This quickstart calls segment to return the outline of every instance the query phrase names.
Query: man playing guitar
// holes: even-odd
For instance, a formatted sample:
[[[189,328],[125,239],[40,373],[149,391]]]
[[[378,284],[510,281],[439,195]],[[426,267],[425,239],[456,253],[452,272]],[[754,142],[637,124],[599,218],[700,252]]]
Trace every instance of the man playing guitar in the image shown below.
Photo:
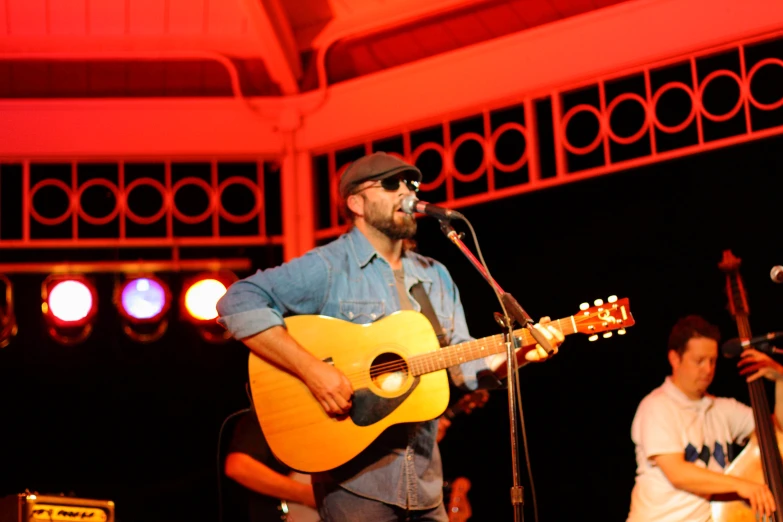
[[[415,298],[420,288],[441,324],[445,341],[452,343],[471,340],[457,288],[444,265],[403,247],[416,233],[416,220],[401,209],[402,199],[417,190],[423,176],[417,168],[391,155],[377,152],[354,161],[343,173],[338,188],[346,215],[354,228],[334,241],[275,268],[259,272],[232,285],[218,303],[219,321],[235,338],[244,342],[255,356],[304,384],[323,411],[337,422],[351,412],[355,389],[349,375],[304,348],[286,329],[284,318],[293,315],[314,315],[327,316],[362,325],[372,323],[399,310],[423,310],[425,298]],[[435,443],[436,421],[400,423],[388,428],[364,450],[342,466],[313,475],[320,515],[328,522],[377,521],[414,519],[445,522],[447,518],[442,502],[442,472],[439,452]],[[478,372],[497,369],[506,359],[499,354],[460,364],[458,360],[448,369],[455,385],[476,389]],[[565,337],[554,327],[535,325],[555,349]],[[389,372],[381,383],[374,383],[384,391],[398,389],[404,376]],[[286,398],[269,391],[262,400],[283,402]],[[425,377],[430,382],[441,377]]]

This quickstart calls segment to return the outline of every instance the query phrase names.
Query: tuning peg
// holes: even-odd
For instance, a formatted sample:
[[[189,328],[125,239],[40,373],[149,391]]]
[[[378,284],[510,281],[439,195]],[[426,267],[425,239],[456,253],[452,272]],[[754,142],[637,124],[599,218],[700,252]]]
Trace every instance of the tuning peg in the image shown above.
[[[624,335],[626,334],[626,330],[623,328],[622,328],[617,331],[618,335]]]
[[[608,338],[612,337],[613,333],[610,331],[611,332],[606,332],[603,334],[603,338]]]
[[[618,300],[616,295],[612,295],[608,297],[607,300],[608,303],[613,303],[617,301]]]
[[[589,304],[586,302],[582,302],[579,307],[581,311],[586,310],[589,308]]]
[[[592,334],[594,335],[589,336],[588,340],[592,342],[592,341],[596,341],[598,339],[598,335],[596,334]]]
[[[603,305],[603,300],[599,299],[597,299],[594,301],[594,305],[596,306],[600,306]]]

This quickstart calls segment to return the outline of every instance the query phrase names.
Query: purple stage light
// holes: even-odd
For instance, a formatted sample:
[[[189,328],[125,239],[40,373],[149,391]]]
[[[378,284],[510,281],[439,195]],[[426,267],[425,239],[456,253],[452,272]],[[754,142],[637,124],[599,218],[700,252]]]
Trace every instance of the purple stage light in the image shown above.
[[[130,281],[124,286],[121,296],[121,301],[123,309],[131,318],[140,319],[149,319],[154,318],[161,313],[166,305],[166,293],[161,284],[153,279],[145,278],[138,278]]]

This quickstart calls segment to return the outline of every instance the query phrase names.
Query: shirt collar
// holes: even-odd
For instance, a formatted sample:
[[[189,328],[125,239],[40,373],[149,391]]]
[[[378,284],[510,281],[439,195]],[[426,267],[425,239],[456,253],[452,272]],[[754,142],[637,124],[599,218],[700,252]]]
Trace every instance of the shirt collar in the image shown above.
[[[360,230],[354,226],[347,234],[347,238],[351,245],[353,250],[354,257],[358,265],[363,268],[377,255],[377,252]]]
[[[404,255],[402,261],[405,274],[415,278],[418,282],[432,283],[432,279],[425,272],[424,267],[430,265],[431,261],[417,253],[408,251]]]
[[[696,400],[691,399],[674,384],[669,375],[665,380],[662,388],[665,394],[671,398],[681,406],[685,408],[697,410],[705,410],[713,404],[714,400],[714,396],[707,394],[700,399]]]
[[[362,268],[369,264],[376,256],[380,257],[378,253],[369,241],[357,227],[353,227],[347,234],[347,238],[352,247],[355,261]],[[411,276],[418,281],[431,283],[432,279],[425,272],[424,267],[431,264],[425,257],[413,252],[408,251],[403,254],[402,262],[404,271],[406,276]]]

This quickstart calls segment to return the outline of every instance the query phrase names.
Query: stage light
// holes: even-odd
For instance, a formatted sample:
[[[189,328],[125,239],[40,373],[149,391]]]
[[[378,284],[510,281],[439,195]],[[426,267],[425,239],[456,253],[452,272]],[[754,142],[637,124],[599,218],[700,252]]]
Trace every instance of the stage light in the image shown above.
[[[47,331],[54,340],[61,344],[70,345],[82,342],[91,334],[93,327],[93,320],[97,310],[97,291],[89,279],[81,275],[49,275],[42,284],[42,309],[47,325]]]
[[[198,320],[212,320],[217,318],[218,314],[216,308],[217,301],[226,293],[226,285],[215,279],[203,279],[196,282],[188,288],[185,294],[185,305],[188,312],[192,317]]]
[[[152,275],[135,276],[115,285],[114,303],[123,319],[123,331],[132,339],[139,342],[151,342],[160,338],[165,332],[168,326],[168,320],[165,316],[170,307],[171,295],[167,285],[163,281]]]
[[[216,306],[219,299],[225,294],[226,290],[237,278],[233,273],[227,272],[218,273],[200,274],[189,279],[183,284],[182,302],[181,311],[186,320],[195,325],[200,336],[208,342],[225,342],[230,338],[230,334],[216,322],[218,315]]]
[[[11,281],[5,276],[0,274],[0,295],[4,295],[5,299],[4,303],[0,308],[0,348],[6,347],[10,342],[11,338],[17,334],[18,328],[14,314],[13,303],[13,291]]]

